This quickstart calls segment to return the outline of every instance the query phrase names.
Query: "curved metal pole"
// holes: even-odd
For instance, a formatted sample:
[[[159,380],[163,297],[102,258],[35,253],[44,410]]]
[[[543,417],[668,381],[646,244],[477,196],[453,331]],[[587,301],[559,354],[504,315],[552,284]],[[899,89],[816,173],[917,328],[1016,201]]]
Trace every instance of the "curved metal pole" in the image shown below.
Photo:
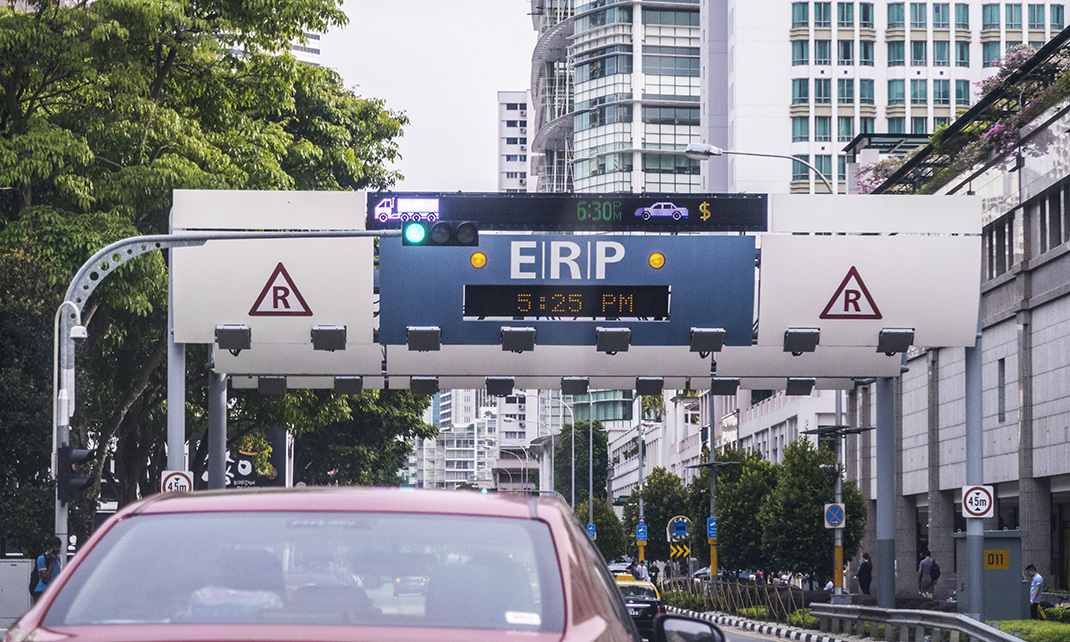
[[[722,150],[722,154],[727,155],[733,155],[772,158],[787,159],[801,163],[810,168],[825,185],[831,195],[836,193],[830,181],[824,174],[808,161],[794,156],[786,155],[761,153],[745,152]]]

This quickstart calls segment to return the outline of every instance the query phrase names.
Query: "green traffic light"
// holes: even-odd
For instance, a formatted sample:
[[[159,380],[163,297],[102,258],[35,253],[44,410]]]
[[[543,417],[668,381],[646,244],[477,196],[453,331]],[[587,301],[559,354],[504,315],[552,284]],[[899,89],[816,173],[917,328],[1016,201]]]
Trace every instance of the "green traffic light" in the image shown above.
[[[426,226],[421,223],[410,223],[404,227],[404,236],[406,243],[418,245],[423,243],[427,237],[427,231]]]

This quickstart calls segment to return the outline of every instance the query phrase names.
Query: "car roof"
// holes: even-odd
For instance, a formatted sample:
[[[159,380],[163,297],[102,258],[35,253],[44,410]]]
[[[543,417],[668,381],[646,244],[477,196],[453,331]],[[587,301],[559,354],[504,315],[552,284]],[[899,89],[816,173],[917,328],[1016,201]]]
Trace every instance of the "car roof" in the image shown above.
[[[644,580],[624,579],[623,580],[619,575],[616,580],[617,583],[623,585],[630,585],[647,586],[651,588],[655,588],[653,583]]]
[[[535,519],[542,510],[561,510],[562,502],[557,497],[497,493],[487,494],[471,491],[352,487],[300,487],[302,488],[210,491],[196,491],[188,493],[162,493],[128,506],[120,514],[127,515],[172,514],[194,512],[251,512],[274,511],[323,512],[348,511],[434,514],[456,514]]]

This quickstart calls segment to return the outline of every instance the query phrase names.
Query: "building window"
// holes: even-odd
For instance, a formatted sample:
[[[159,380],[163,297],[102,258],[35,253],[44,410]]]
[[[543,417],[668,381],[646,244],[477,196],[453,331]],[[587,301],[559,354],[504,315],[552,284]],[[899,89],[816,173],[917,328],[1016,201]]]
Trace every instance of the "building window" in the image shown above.
[[[924,105],[928,103],[928,98],[927,93],[928,83],[927,79],[912,79],[910,84],[911,88],[911,105]]]
[[[997,409],[998,421],[1001,423],[1006,420],[1006,396],[1005,392],[1006,384],[1006,360],[1002,358],[997,360]]]
[[[1006,22],[1005,26],[1007,30],[1015,29],[1020,30],[1022,27],[1022,6],[1019,4],[1007,4],[1005,7]]]
[[[904,9],[904,3],[891,3],[887,5],[888,19],[888,29],[899,28],[903,28],[905,24]]]
[[[927,119],[924,117],[911,117],[911,133],[923,135],[927,133]]]
[[[888,81],[888,105],[905,105],[905,81],[901,79],[893,79]]]
[[[903,66],[905,63],[905,43],[902,41],[893,41],[887,43],[888,51],[888,66]]]
[[[514,137],[506,137],[505,141],[507,145],[513,145],[520,144],[518,138]]]
[[[644,105],[642,109],[642,122],[649,124],[684,126],[698,126],[700,122],[700,109],[696,107],[680,107]]]
[[[933,79],[933,105],[949,105],[951,101],[950,79]]]
[[[999,4],[986,4],[982,6],[982,29],[1000,29]]]
[[[792,181],[800,181],[809,180],[810,175],[810,171],[807,165],[809,162],[809,155],[803,154],[794,155],[794,157],[804,162],[797,161],[793,161],[792,166]]]
[[[847,174],[847,165],[849,161],[849,157],[845,155],[841,155],[837,157],[838,163],[837,161],[838,176],[839,180],[846,180]]]
[[[927,66],[927,41],[911,41],[911,66]]]
[[[792,66],[809,65],[809,41],[805,40],[792,41]]]
[[[955,22],[956,29],[969,29],[969,5],[962,3],[956,3],[955,8]]]
[[[805,79],[792,79],[792,104],[807,104],[809,101],[809,80],[804,78]]]
[[[956,66],[961,67],[970,67],[970,43],[968,42],[956,41],[955,46],[955,54]]]
[[[506,105],[506,109],[510,111],[517,110],[521,108],[520,104],[516,103],[507,103]]]
[[[874,85],[874,79],[859,79],[859,100],[860,104],[874,104],[875,100]]]
[[[1064,27],[1064,7],[1061,5],[1053,5],[1050,6],[1050,26],[1053,31],[1058,30],[1062,30]]]
[[[867,2],[863,2],[859,4],[859,26],[862,28],[874,28],[874,7],[873,3]]]
[[[838,40],[838,54],[837,61],[839,65],[854,65],[853,46],[853,40]]]
[[[854,79],[838,79],[837,86],[837,100],[838,104],[854,104]]]
[[[950,66],[950,43],[946,41],[934,41],[933,54],[933,66],[944,67]]]
[[[819,173],[828,179],[832,179],[832,159],[831,155],[815,155],[814,164]]]
[[[957,105],[970,105],[970,84],[969,80],[963,79],[957,79],[955,82],[955,99]]]
[[[905,133],[905,118],[903,117],[888,118],[888,133],[897,134],[901,134]]]
[[[851,28],[854,26],[854,4],[851,2],[840,2],[837,4],[838,18],[837,22],[838,27]]]
[[[809,139],[809,121],[808,117],[792,117],[792,142],[807,142]]]
[[[950,4],[946,3],[933,3],[933,29],[948,29],[950,25]]]
[[[934,130],[948,125],[951,120],[947,117],[934,117]]]
[[[927,28],[927,7],[925,3],[913,2],[910,4],[911,24],[911,28],[918,29],[923,29]]]
[[[814,61],[814,65],[831,65],[831,40],[815,40]]]
[[[827,142],[831,141],[831,117],[827,116],[815,117],[815,135],[814,140],[817,142]]]
[[[875,44],[873,41],[861,40],[859,43],[860,47],[859,56],[859,64],[863,66],[874,66],[874,54]]]
[[[814,27],[831,27],[831,2],[814,2]]]
[[[643,24],[652,24],[672,26],[687,26],[696,27],[700,26],[699,14],[698,10],[690,11],[663,10],[651,9],[644,9],[642,13],[642,20]],[[575,31],[575,33],[580,33],[580,31]]]
[[[854,118],[849,116],[840,116],[838,119],[838,142],[850,142],[854,137]]]
[[[1028,7],[1028,28],[1032,30],[1043,30],[1045,27],[1045,8],[1043,4],[1030,4]]]
[[[860,125],[859,129],[860,133],[875,133],[875,117],[860,117]]]
[[[1000,42],[987,42],[982,44],[982,59],[984,67],[990,67],[994,66],[999,62],[1000,56]]]
[[[831,79],[825,78],[823,79],[814,79],[814,104],[826,104],[831,103]]]
[[[809,2],[794,2],[792,5],[792,28],[809,27]]]
[[[698,77],[700,73],[699,57],[695,56],[679,56],[651,55],[643,56],[643,73],[650,75],[692,77]],[[630,70],[630,56],[629,61],[629,72]]]

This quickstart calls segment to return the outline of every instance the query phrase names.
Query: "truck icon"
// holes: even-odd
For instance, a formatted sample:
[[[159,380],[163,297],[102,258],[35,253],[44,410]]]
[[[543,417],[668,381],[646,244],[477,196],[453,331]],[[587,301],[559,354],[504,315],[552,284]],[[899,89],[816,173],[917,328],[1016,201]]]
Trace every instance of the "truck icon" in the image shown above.
[[[430,221],[436,221],[439,217],[439,198],[432,198],[385,197],[375,207],[374,216],[381,224],[390,220],[411,221],[425,220]]]
[[[685,219],[688,218],[688,210],[684,207],[679,207],[670,202],[660,202],[648,207],[643,207],[636,210],[635,216],[640,217],[644,220],[648,220],[652,217],[671,217],[675,220]]]

